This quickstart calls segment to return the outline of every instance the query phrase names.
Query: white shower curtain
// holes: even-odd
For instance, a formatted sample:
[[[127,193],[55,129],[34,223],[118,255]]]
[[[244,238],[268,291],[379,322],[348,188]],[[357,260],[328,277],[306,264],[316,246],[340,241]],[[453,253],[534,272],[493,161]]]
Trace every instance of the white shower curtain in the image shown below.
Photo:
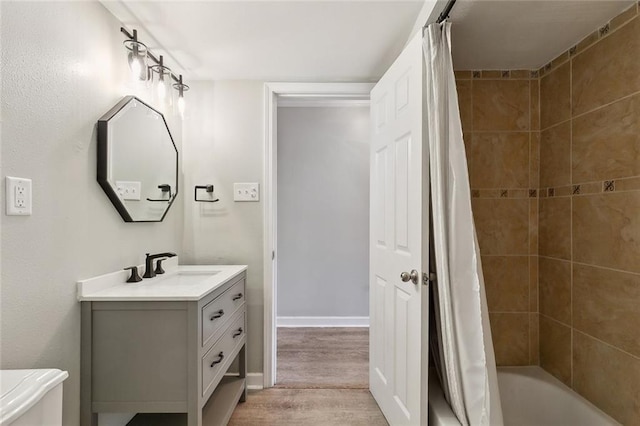
[[[471,208],[470,188],[451,53],[450,23],[432,24],[426,29],[423,41],[426,67],[426,105],[429,142],[433,234],[436,280],[434,287],[435,322],[438,340],[436,360],[446,398],[462,425],[503,425],[491,336],[480,256]]]

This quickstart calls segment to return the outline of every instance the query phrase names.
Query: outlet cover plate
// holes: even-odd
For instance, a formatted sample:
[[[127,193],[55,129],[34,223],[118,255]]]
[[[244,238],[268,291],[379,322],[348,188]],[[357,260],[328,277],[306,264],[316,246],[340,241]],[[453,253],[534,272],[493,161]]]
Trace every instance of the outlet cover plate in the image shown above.
[[[116,181],[116,185],[117,191],[120,196],[123,200],[135,200],[139,201],[141,198],[141,181]]]
[[[247,202],[255,202],[259,201],[260,197],[259,190],[259,183],[234,183],[234,201]]]
[[[32,183],[31,179],[12,177],[7,175],[5,190],[6,212],[7,215],[15,215],[26,216],[32,214]]]

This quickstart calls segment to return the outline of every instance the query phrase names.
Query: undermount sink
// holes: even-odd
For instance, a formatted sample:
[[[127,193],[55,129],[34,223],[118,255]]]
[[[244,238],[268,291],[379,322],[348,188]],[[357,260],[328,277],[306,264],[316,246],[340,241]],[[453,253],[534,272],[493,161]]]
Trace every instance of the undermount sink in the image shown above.
[[[169,274],[162,278],[158,277],[155,279],[157,284],[160,280],[163,284],[177,285],[181,285],[197,283],[208,279],[219,273],[220,271],[213,270],[215,271],[179,271],[173,274]],[[142,282],[147,285],[154,285],[154,279]]]
[[[179,271],[175,274],[178,275],[183,275],[188,276],[186,275],[195,276],[210,276],[218,274],[221,271],[215,270],[211,270],[213,271]]]

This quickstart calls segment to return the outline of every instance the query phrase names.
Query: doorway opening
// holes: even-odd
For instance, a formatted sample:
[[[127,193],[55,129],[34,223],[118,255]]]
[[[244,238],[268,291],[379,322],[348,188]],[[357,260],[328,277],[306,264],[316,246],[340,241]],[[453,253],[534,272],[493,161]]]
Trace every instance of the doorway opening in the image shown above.
[[[276,387],[294,389],[368,389],[369,235],[369,142],[370,115],[368,99],[287,98],[279,100],[277,121],[277,186],[278,190],[276,248],[277,257],[276,286],[277,360]]]
[[[362,83],[276,83],[266,85],[265,214],[265,354],[264,387],[305,388],[368,388],[368,301],[369,120],[368,99],[372,84]]]

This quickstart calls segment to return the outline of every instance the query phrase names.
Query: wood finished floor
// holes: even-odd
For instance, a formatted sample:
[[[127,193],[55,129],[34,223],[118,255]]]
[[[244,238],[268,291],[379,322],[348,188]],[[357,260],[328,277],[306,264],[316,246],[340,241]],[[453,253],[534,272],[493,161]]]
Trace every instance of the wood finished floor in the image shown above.
[[[246,402],[238,405],[230,421],[229,426],[304,426],[387,426],[388,424],[368,390],[368,328],[278,328],[278,359],[276,388],[250,392]]]
[[[277,374],[276,387],[281,388],[318,389],[369,389],[368,370],[368,328],[279,328],[278,333]]]

